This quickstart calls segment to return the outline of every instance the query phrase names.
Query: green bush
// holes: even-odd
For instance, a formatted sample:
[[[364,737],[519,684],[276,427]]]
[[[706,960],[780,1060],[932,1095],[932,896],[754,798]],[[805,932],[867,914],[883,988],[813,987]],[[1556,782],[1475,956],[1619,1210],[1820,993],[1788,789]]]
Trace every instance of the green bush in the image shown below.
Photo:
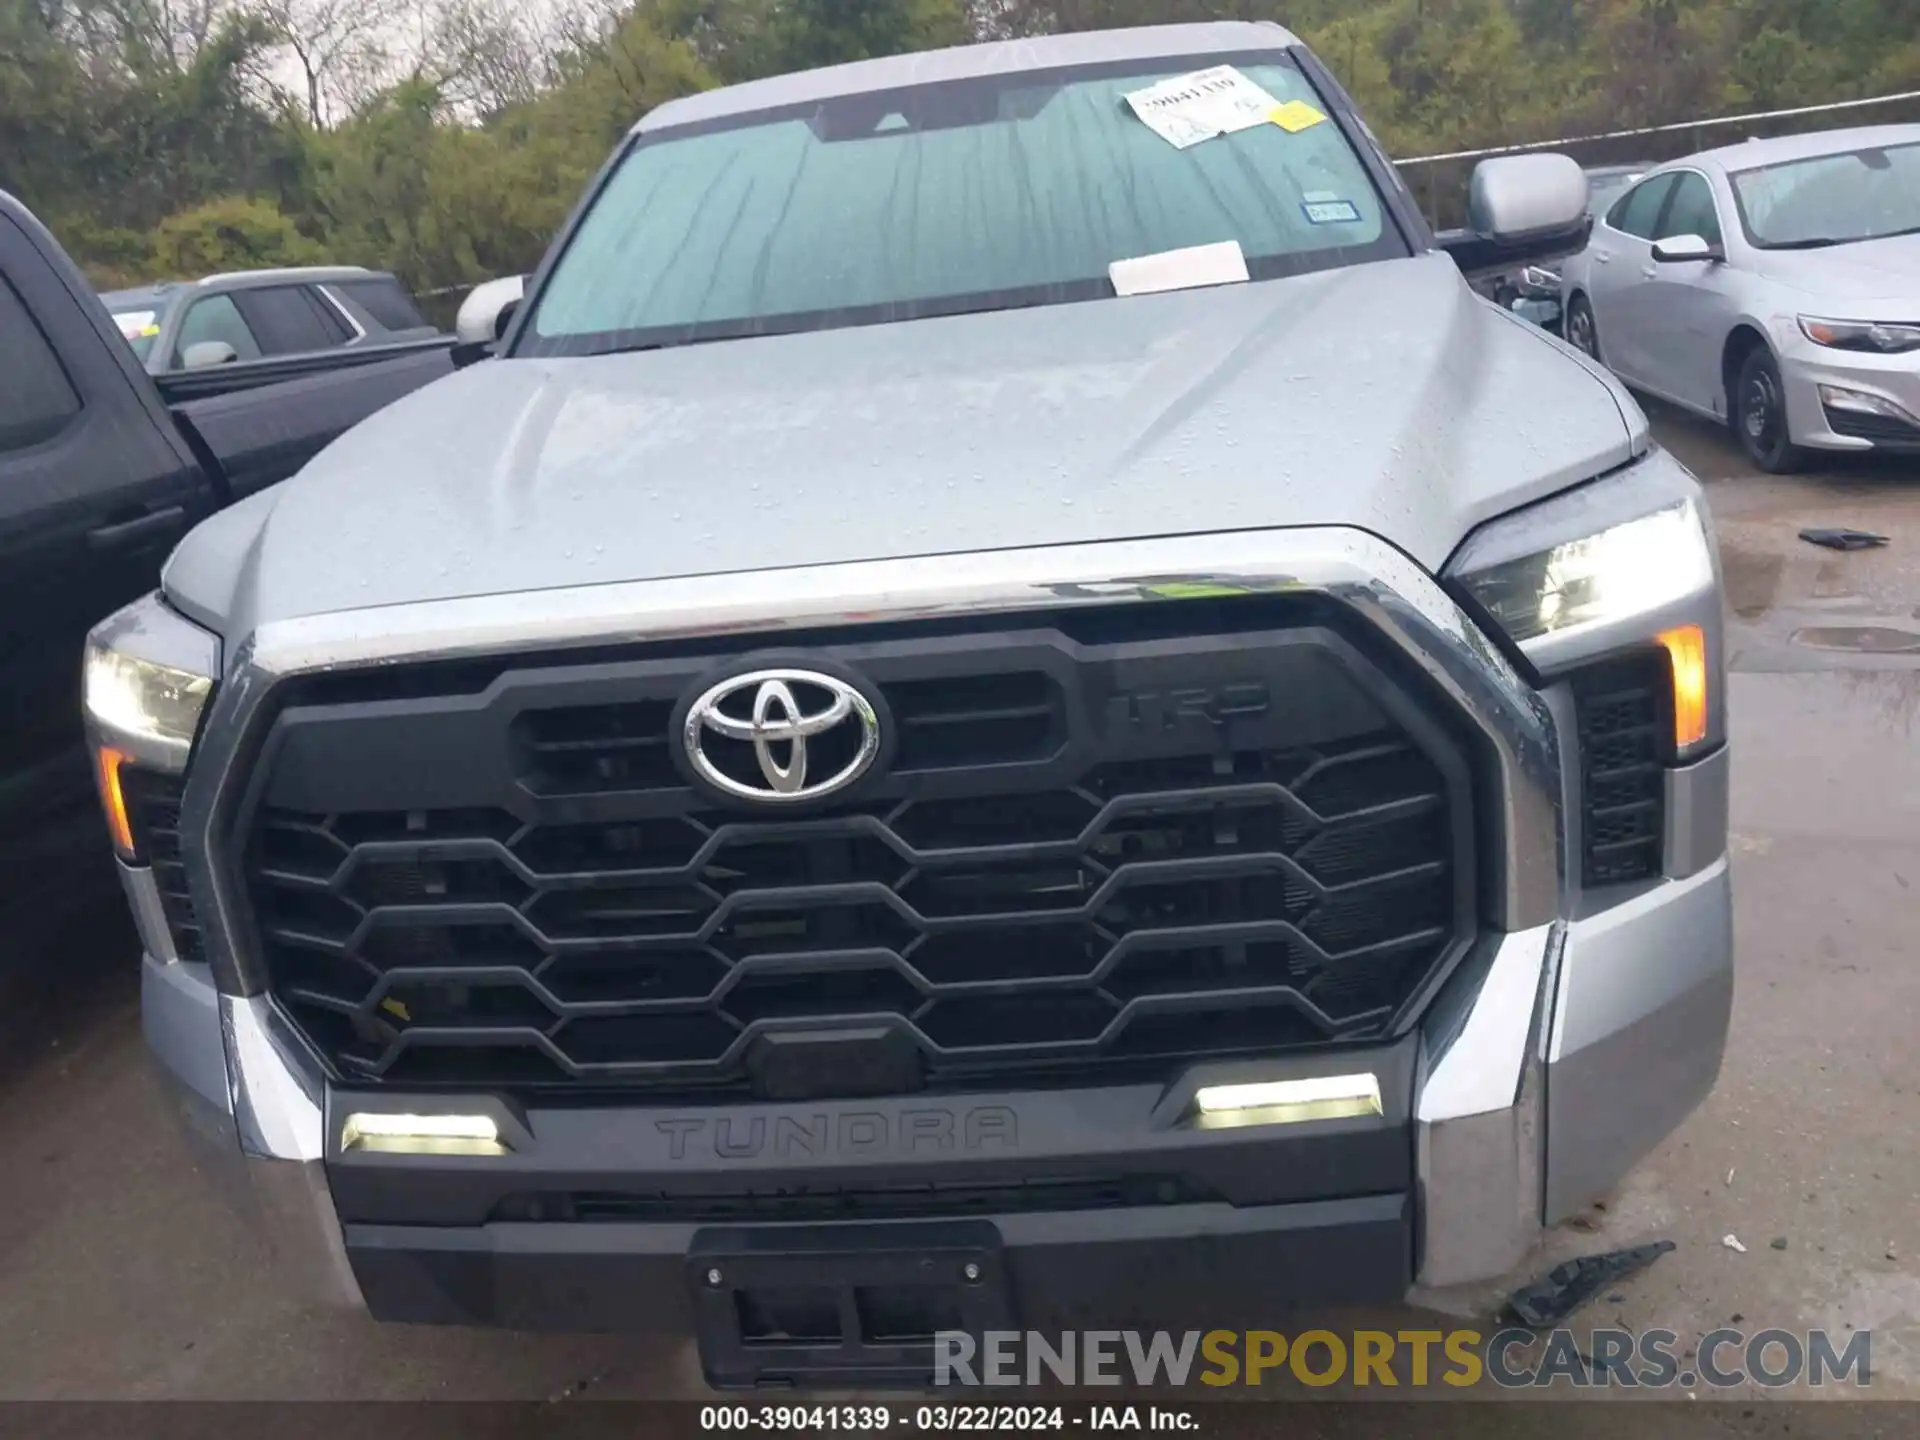
[[[219,272],[327,262],[327,248],[302,234],[293,220],[271,202],[235,196],[213,200],[164,219],[153,236],[152,258],[162,278],[188,279]]]

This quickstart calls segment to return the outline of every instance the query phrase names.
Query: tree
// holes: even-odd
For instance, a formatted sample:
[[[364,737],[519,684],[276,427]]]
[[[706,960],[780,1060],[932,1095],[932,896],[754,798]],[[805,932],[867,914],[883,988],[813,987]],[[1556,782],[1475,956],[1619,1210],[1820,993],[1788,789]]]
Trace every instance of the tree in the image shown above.
[[[300,78],[300,101],[311,126],[320,127],[352,109],[379,86],[390,70],[396,30],[406,10],[400,0],[260,0],[259,15],[288,54]]]
[[[1920,86],[1919,0],[539,0],[0,0],[0,185],[25,197],[100,277],[135,279],[309,255],[394,268],[428,290],[531,268],[592,172],[640,116],[674,96],[800,68],[986,38],[1171,21],[1280,19],[1303,35],[1356,96],[1390,153],[1413,154],[1684,120],[1724,110],[1836,99]],[[1423,188],[1457,190],[1460,177],[1428,170]]]

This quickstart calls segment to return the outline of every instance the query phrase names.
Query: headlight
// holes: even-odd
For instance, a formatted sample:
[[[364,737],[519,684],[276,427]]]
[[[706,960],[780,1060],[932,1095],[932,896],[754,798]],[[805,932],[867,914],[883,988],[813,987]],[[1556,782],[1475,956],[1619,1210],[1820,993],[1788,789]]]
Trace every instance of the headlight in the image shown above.
[[[1576,631],[1654,612],[1713,584],[1712,560],[1697,504],[1691,497],[1584,537],[1568,539],[1460,576],[1467,589],[1512,639],[1521,644],[1548,634]]]
[[[101,732],[136,744],[154,757],[177,758],[182,769],[213,684],[212,678],[116,652],[90,641],[85,660],[84,691],[87,714]]]
[[[1658,451],[1627,470],[1489,523],[1470,536],[1448,567],[1447,574],[1542,672],[1556,672],[1637,648],[1659,645],[1672,660],[1674,743],[1683,751],[1708,739],[1721,698],[1713,679],[1718,660],[1720,605],[1713,545],[1697,484],[1678,462]]]
[[[1823,346],[1872,353],[1899,353],[1920,348],[1920,324],[1833,320],[1800,315],[1798,322],[1802,333],[1815,343]]]
[[[83,670],[83,703],[102,803],[115,845],[125,859],[137,858],[137,839],[129,802],[135,774],[181,775],[185,771],[203,711],[213,691],[219,667],[219,639],[168,608],[157,596],[150,596],[104,620],[87,638]]]
[[[1526,266],[1521,272],[1521,284],[1523,288],[1544,296],[1558,297],[1561,290],[1561,275],[1551,270],[1536,266]]]

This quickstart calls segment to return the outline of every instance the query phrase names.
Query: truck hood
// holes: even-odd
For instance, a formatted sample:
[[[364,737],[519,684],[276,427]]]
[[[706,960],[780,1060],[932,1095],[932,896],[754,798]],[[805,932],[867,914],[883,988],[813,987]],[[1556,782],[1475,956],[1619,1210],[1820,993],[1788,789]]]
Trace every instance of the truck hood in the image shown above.
[[[486,361],[412,394],[346,434],[245,519],[189,537],[167,571],[169,594],[235,639],[265,622],[341,610],[553,587],[1214,531],[1338,524],[1369,529],[1433,570],[1477,523],[1623,463],[1645,446],[1645,418],[1613,381],[1565,346],[1474,297],[1448,258],[1435,255],[1257,284],[700,345],[616,356]]]

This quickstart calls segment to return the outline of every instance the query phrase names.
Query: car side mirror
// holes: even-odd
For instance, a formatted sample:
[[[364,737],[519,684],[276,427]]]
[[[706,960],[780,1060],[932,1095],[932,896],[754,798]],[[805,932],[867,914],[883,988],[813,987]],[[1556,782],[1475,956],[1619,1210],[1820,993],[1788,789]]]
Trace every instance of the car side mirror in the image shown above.
[[[1721,247],[1696,234],[1681,234],[1655,242],[1652,249],[1652,257],[1655,262],[1666,264],[1711,261],[1724,261],[1726,255]]]
[[[460,343],[491,345],[502,338],[524,295],[526,276],[512,276],[485,282],[474,287],[461,304],[455,322],[455,334]]]
[[[1467,228],[1441,234],[1438,241],[1470,278],[1497,269],[1508,269],[1563,258],[1584,248],[1593,222],[1588,212],[1589,186],[1585,172],[1567,155],[1544,153],[1494,157],[1476,165],[1469,188]]]
[[[181,364],[187,370],[210,368],[235,362],[239,357],[233,346],[226,341],[208,340],[187,345],[182,353]]]
[[[1469,185],[1468,227],[1480,235],[1508,243],[1520,242],[1537,235],[1561,233],[1579,224],[1587,215],[1589,188],[1585,173],[1569,156],[1547,153],[1489,158],[1475,166]]]

